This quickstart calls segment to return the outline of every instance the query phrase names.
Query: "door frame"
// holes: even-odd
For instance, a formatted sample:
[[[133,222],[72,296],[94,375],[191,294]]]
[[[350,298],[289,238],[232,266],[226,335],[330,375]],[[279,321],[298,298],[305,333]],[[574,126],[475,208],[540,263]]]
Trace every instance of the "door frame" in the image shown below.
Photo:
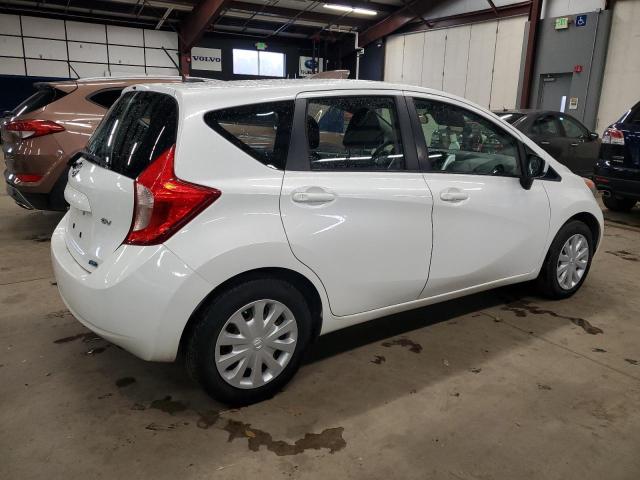
[[[306,125],[308,99],[336,97],[360,97],[364,96],[387,97],[393,97],[397,113],[405,161],[405,170],[392,170],[389,173],[422,172],[416,151],[416,143],[411,124],[411,117],[403,91],[395,90],[344,89],[327,91],[323,90],[302,92],[297,95],[295,101],[293,124],[285,171],[311,171],[309,159],[309,149]],[[382,170],[370,169],[356,170],[366,172],[378,172]],[[323,172],[345,172],[345,170],[323,170]]]

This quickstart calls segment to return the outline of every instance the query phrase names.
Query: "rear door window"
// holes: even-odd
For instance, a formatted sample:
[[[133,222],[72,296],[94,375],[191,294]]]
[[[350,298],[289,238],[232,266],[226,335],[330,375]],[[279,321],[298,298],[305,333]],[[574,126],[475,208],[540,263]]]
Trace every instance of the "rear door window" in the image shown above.
[[[122,92],[123,88],[116,89],[112,89],[104,90],[94,93],[87,98],[92,102],[100,106],[105,109],[109,109],[118,99]]]
[[[62,98],[67,95],[67,93],[49,86],[38,88],[38,91],[19,104],[12,112],[12,116],[17,116],[29,113],[42,108],[53,102]]]
[[[290,101],[263,103],[230,108],[209,112],[204,117],[206,124],[230,142],[263,164],[278,169],[284,169],[288,150],[293,118],[294,102]]]
[[[131,91],[124,94],[107,114],[87,145],[86,151],[91,160],[103,167],[134,179],[155,159],[163,152],[176,143],[178,122],[178,109],[176,100],[168,95],[155,92],[141,92]]]
[[[588,137],[588,131],[581,125],[577,121],[570,117],[566,116],[559,116],[558,118],[564,130],[566,137],[571,138],[584,138]]]
[[[537,118],[531,128],[531,133],[535,135],[555,137],[561,136],[560,129],[559,125],[556,119],[553,115],[545,115]]]

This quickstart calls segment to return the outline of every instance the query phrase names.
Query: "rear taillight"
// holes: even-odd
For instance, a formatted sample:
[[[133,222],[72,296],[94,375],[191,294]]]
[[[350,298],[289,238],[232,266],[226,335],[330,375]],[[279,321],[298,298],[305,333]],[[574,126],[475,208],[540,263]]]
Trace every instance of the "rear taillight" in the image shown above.
[[[624,136],[623,132],[613,127],[609,127],[611,128],[607,128],[603,134],[602,141],[603,144],[624,145],[625,143]]]
[[[131,229],[124,243],[135,245],[152,245],[164,242],[208,206],[221,196],[221,192],[216,189],[193,184],[179,179],[174,175],[174,162],[175,144],[161,154],[140,174],[135,183],[135,203]]]
[[[15,174],[15,183],[32,183],[40,181],[43,177],[42,175],[37,174],[17,173],[19,174]]]
[[[16,132],[20,138],[24,139],[37,137],[63,131],[66,129],[55,122],[47,120],[15,120],[7,123],[5,127],[6,130]]]

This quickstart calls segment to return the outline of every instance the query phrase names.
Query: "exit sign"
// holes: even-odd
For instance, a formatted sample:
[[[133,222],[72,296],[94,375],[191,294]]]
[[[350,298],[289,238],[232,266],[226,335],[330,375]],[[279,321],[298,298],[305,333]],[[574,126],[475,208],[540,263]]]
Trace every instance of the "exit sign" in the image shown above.
[[[555,19],[555,29],[558,30],[563,29],[567,29],[569,26],[569,18],[567,17],[560,17]]]

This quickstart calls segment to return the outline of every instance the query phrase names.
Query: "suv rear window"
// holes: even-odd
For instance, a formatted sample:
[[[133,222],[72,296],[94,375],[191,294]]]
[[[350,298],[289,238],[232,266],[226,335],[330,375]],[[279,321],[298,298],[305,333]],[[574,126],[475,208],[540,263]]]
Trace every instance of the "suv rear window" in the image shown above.
[[[204,117],[206,123],[226,139],[265,165],[280,169],[285,168],[293,117],[294,105],[293,101],[281,101],[236,107],[209,112]]]
[[[13,116],[23,115],[44,107],[49,104],[64,97],[67,93],[49,86],[39,87],[36,92],[21,103],[11,112]]]
[[[178,120],[178,110],[177,103],[173,97],[155,92],[133,92],[124,93],[107,114],[96,131],[87,144],[86,152],[92,161],[103,167],[131,178],[135,178],[155,159],[167,149],[176,143]]]
[[[112,89],[104,90],[94,93],[87,98],[92,102],[106,109],[108,109],[117,101],[120,96],[122,92],[123,88],[116,89]]]

